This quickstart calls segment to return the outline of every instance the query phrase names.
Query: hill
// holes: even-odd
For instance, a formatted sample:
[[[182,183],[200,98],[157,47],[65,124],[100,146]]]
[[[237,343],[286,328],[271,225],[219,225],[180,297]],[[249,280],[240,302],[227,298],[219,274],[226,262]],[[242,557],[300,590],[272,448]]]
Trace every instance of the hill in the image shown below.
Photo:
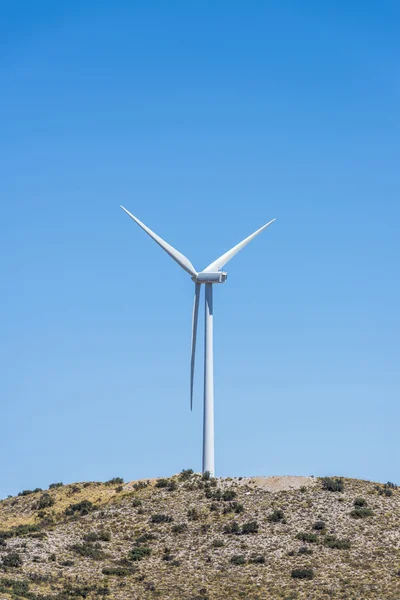
[[[23,598],[30,600],[73,600],[82,598],[195,600],[334,599],[371,599],[394,600],[400,598],[400,491],[394,485],[339,478],[262,478],[214,479],[194,474],[189,470],[168,479],[124,483],[119,478],[103,483],[52,484],[48,490],[22,491],[20,495],[0,501],[0,599]]]

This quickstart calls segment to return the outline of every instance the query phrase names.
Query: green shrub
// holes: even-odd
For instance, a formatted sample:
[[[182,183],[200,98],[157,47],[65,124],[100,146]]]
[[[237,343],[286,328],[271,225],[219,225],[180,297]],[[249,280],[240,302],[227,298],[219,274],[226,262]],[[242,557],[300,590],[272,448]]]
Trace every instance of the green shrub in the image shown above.
[[[151,554],[151,550],[149,547],[143,546],[136,546],[130,551],[129,556],[130,560],[135,561],[139,561],[148,556]]]
[[[164,488],[168,487],[169,484],[169,480],[165,478],[162,478],[158,479],[155,485],[155,487],[160,488]]]
[[[200,515],[196,508],[192,508],[188,510],[187,515],[190,521],[195,521],[199,520],[200,516]]]
[[[253,534],[258,532],[259,528],[257,521],[251,521],[244,523],[241,530],[241,534]]]
[[[264,564],[265,562],[265,557],[262,555],[257,555],[250,558],[249,562],[253,564]]]
[[[398,487],[397,485],[392,482],[388,481],[385,485],[385,487],[392,489],[397,489]]]
[[[242,513],[244,511],[244,507],[243,504],[233,501],[234,502],[230,502],[224,507],[223,514],[227,514],[231,512],[238,514]]]
[[[357,507],[353,509],[350,513],[350,517],[351,516],[356,519],[360,519],[368,517],[373,515],[373,511],[369,508],[363,506],[361,507]]]
[[[318,539],[317,535],[313,533],[304,532],[300,532],[296,535],[296,539],[309,543],[315,543],[319,540]]]
[[[270,522],[274,522],[274,523],[283,521],[285,517],[284,516],[284,512],[280,509],[276,509],[278,510],[274,510],[268,517],[268,521]]]
[[[124,483],[124,479],[120,477],[115,477],[105,482],[105,485],[109,486],[114,485],[120,485]]]
[[[234,490],[230,489],[223,491],[219,489],[214,489],[216,490],[211,489],[211,484],[205,488],[205,492],[206,498],[218,501],[231,501],[235,498],[237,494]]]
[[[202,475],[202,479],[203,481],[207,481],[210,480],[211,476],[210,472],[209,471],[205,471]]]
[[[150,532],[147,532],[137,537],[135,541],[136,545],[141,545],[145,542],[147,542],[156,539],[156,535]]]
[[[175,533],[182,533],[186,531],[187,529],[187,524],[185,523],[181,523],[179,524],[175,524],[172,528],[172,532]]]
[[[305,546],[299,547],[298,554],[305,554],[309,555],[313,554],[313,550]]]
[[[80,556],[90,558],[96,560],[101,560],[104,556],[103,552],[102,552],[100,544],[93,544],[89,542],[85,542],[81,544],[75,544],[70,546],[70,550],[74,552]]]
[[[348,549],[352,546],[349,540],[343,540],[339,539],[334,535],[327,535],[324,539],[324,545],[330,548],[335,549]]]
[[[133,571],[133,567],[129,568],[123,567],[105,567],[101,570],[103,574],[109,576],[117,576],[122,577],[126,576],[131,575]]]
[[[354,503],[353,503],[355,507],[363,507],[367,505],[367,503],[365,499],[360,497],[357,497],[354,501]]]
[[[212,541],[212,547],[217,548],[223,547],[224,546],[224,542],[222,540],[218,539]]]
[[[107,531],[103,531],[95,532],[97,531],[92,531],[84,535],[83,539],[87,542],[91,542],[102,541],[109,542],[111,539],[111,533]]]
[[[88,514],[97,508],[90,500],[84,500],[78,503],[72,504],[65,509],[65,515],[71,516],[77,514],[83,516]]]
[[[173,521],[173,517],[165,514],[157,513],[158,514],[153,514],[151,517],[151,522],[154,523],[169,523]]]
[[[33,490],[24,490],[18,493],[19,498],[20,497],[29,495],[43,491],[41,488],[36,488]]]
[[[22,564],[22,560],[20,554],[17,552],[11,552],[3,557],[2,561],[2,565],[6,567],[11,567],[16,568],[21,566]]]
[[[46,493],[44,493],[39,499],[38,503],[37,504],[37,508],[41,510],[42,509],[48,508],[54,505],[55,501],[50,494]]]
[[[142,505],[142,501],[140,499],[136,498],[134,498],[132,502],[132,506],[134,507],[138,507]]]
[[[231,489],[227,489],[229,490],[225,490],[222,494],[222,500],[225,501],[232,501],[236,496],[237,495],[235,491]]]
[[[53,483],[49,485],[49,489],[54,489],[58,488],[63,487],[63,483],[61,482],[57,482],[59,483]]]
[[[325,522],[321,521],[318,521],[314,523],[313,528],[315,530],[323,530],[327,527],[326,526]]]
[[[338,478],[324,477],[322,480],[322,485],[323,489],[328,491],[335,492],[342,492],[344,488],[344,483],[342,478]]]
[[[246,563],[245,557],[242,555],[233,555],[230,560],[231,563],[235,565],[242,565]]]
[[[240,529],[239,524],[235,521],[228,523],[224,526],[223,531],[224,533],[229,534],[239,534],[241,530]]]
[[[17,596],[28,597],[29,589],[29,582],[25,580],[14,580],[6,578],[2,578],[0,581],[0,593],[9,593],[10,591]]]
[[[387,497],[391,497],[393,494],[393,489],[397,489],[396,485],[390,482],[389,482],[382,487],[378,485],[376,486],[377,492],[378,490],[379,495],[383,495]]]
[[[191,478],[191,477],[193,474],[193,469],[183,469],[179,475],[179,479],[182,481],[186,481]]]
[[[174,558],[169,547],[165,547],[163,551],[162,560],[169,562],[171,562],[173,559]]]
[[[3,540],[15,537],[25,536],[38,531],[40,529],[38,525],[30,524],[26,524],[22,525],[19,525],[8,530],[4,530],[0,531],[0,539],[4,539]]]
[[[175,481],[170,479],[160,478],[162,479],[158,479],[155,485],[155,487],[160,488],[165,488],[169,491],[173,491],[177,489],[177,485]]]
[[[148,479],[147,481],[141,480],[143,481],[139,481],[134,484],[133,487],[135,491],[139,491],[144,489],[148,487],[150,485],[150,481]]]
[[[298,569],[293,569],[291,572],[291,577],[293,578],[310,580],[314,578],[314,572],[312,568],[296,568]]]

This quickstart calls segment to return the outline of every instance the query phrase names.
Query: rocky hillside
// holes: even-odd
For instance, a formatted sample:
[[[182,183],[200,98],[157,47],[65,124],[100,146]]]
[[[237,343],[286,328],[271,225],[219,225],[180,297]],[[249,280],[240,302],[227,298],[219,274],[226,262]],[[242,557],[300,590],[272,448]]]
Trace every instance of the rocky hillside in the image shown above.
[[[48,490],[22,491],[20,495],[0,501],[0,599],[23,598],[34,600],[73,600],[82,598],[199,600],[270,599],[372,599],[395,600],[400,598],[400,491],[392,484],[377,484],[366,481],[332,478],[213,479],[183,471],[180,475],[165,479],[124,483],[118,478],[105,483],[52,484]]]

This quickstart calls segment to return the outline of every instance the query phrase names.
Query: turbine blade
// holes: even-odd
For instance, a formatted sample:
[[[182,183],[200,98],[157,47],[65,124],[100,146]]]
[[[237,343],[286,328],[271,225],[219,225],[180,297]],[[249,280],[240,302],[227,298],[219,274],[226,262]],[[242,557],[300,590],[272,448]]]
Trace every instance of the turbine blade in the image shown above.
[[[121,205],[121,207],[145,232],[174,260],[187,272],[192,276],[196,276],[197,273],[194,267],[187,257],[174,248],[149,228],[126,209]]]
[[[191,365],[190,388],[190,407],[192,411],[193,405],[193,394],[194,378],[195,356],[196,349],[197,329],[198,317],[199,305],[201,289],[201,284],[195,282],[195,292],[193,305],[192,322],[192,328],[191,351]]]
[[[236,245],[204,269],[203,272],[214,272],[219,270],[227,264],[227,262],[251,241],[260,233],[275,221],[277,219],[274,219],[269,222]]]

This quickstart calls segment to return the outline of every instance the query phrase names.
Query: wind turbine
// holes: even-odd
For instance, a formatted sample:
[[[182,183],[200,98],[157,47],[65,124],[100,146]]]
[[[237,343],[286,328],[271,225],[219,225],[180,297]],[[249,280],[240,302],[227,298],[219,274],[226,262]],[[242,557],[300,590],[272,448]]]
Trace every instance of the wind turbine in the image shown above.
[[[170,245],[121,205],[122,209],[175,261],[190,275],[195,284],[195,289],[192,319],[191,364],[190,385],[190,406],[192,411],[193,401],[193,388],[198,315],[201,285],[205,285],[205,322],[204,363],[204,402],[203,425],[203,456],[202,465],[203,473],[207,471],[213,476],[215,471],[214,464],[214,388],[213,365],[213,285],[223,283],[227,280],[227,273],[221,270],[231,259],[236,254],[265,229],[275,221],[275,218],[247,237],[201,271],[197,272],[189,259]]]

